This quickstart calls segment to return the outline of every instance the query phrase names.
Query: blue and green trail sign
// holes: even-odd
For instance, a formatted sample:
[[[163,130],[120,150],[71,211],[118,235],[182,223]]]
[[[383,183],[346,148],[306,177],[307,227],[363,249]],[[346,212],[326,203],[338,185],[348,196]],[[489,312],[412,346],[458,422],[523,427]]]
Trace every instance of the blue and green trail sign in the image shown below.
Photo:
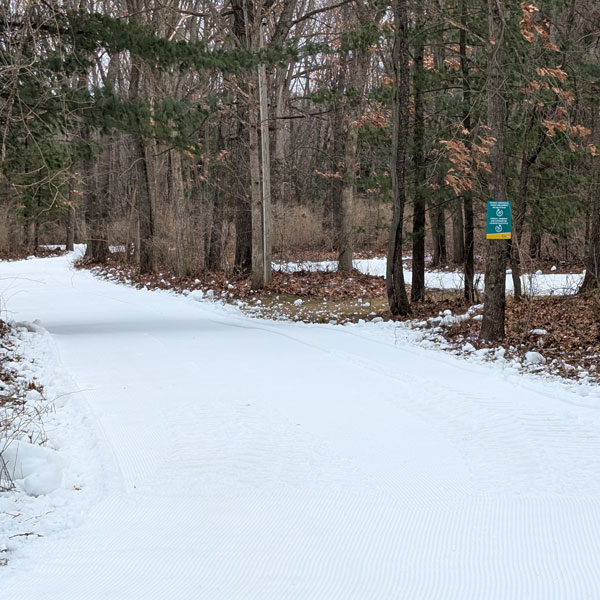
[[[486,239],[511,239],[512,223],[511,213],[512,213],[512,201],[487,201],[487,218]]]

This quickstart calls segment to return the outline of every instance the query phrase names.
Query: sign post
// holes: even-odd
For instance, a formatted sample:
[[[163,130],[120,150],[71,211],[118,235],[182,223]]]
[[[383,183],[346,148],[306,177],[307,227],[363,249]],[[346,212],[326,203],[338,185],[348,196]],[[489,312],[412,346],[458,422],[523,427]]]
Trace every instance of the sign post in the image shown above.
[[[487,216],[486,239],[511,239],[512,225],[512,201],[487,201]]]

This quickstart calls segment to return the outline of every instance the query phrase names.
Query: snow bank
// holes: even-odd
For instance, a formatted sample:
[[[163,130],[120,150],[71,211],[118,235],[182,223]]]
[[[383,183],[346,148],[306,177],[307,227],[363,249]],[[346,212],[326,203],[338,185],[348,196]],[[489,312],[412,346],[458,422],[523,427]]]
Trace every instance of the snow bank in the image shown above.
[[[39,537],[45,537],[80,524],[84,513],[104,495],[106,470],[110,459],[97,427],[89,417],[89,406],[72,378],[62,369],[54,341],[40,322],[15,322],[11,342],[14,348],[10,365],[19,381],[33,382],[43,391],[43,395],[33,389],[26,393],[26,402],[43,416],[35,421],[15,423],[12,428],[5,425],[0,433],[1,473],[3,482],[12,481],[14,489],[0,493],[0,547],[4,547],[0,563],[11,562],[21,554],[24,545]]]

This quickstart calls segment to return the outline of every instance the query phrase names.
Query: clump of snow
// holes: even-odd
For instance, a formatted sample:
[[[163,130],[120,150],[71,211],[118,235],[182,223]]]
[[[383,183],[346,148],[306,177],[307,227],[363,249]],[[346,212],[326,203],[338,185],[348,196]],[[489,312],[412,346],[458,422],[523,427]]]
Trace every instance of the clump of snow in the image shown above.
[[[538,335],[540,336],[547,335],[548,331],[544,329],[540,329],[536,328],[537,329],[533,329],[529,332],[533,335]]]
[[[303,304],[303,300],[301,299],[296,299],[293,304],[296,306],[301,306]]]
[[[525,361],[530,364],[543,364],[547,361],[546,360],[539,352],[531,351],[530,351],[525,354]]]
[[[35,497],[50,494],[62,486],[64,462],[59,453],[52,449],[22,440],[13,441],[9,439],[0,440],[1,456],[2,456],[0,466],[17,487],[29,495]]]
[[[188,296],[190,298],[195,301],[200,301],[204,300],[204,292],[201,290],[195,290],[191,292],[190,292]]]

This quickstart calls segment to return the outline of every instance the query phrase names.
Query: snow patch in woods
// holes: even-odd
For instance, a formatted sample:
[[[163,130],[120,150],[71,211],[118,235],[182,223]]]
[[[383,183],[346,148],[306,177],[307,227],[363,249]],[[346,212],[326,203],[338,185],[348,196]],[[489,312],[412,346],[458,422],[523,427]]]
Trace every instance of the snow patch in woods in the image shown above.
[[[579,274],[543,274],[540,270],[533,274],[522,274],[521,281],[523,292],[529,295],[568,295],[576,293],[583,279],[585,273]],[[464,277],[462,272],[456,271],[429,270],[425,271],[425,284],[427,288],[443,289],[447,290],[460,289],[464,288]],[[337,270],[337,261],[327,260],[329,261],[315,261],[274,263],[272,268],[285,272],[295,272],[304,270],[314,272],[332,272]],[[371,259],[357,259],[353,261],[354,268],[364,274],[385,277],[387,261],[384,257]],[[511,272],[507,269],[506,288],[508,293],[512,293],[514,289]],[[484,275],[478,272],[475,276],[475,283],[482,292],[484,288]],[[404,268],[404,277],[407,284],[412,284],[412,271]],[[557,268],[553,267],[553,272]]]

